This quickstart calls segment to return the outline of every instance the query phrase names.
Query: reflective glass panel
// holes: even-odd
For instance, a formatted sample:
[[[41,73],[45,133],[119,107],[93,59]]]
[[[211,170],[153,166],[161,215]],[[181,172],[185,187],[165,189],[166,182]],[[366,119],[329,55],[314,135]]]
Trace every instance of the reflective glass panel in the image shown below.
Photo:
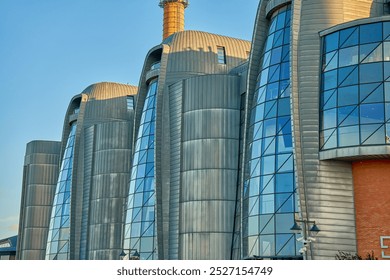
[[[268,255],[275,255],[276,235],[284,233],[284,228],[275,226],[275,216],[281,214],[288,216],[285,220],[293,220],[295,209],[295,195],[294,167],[292,143],[290,97],[290,56],[289,52],[290,24],[290,6],[285,6],[274,13],[265,48],[262,55],[263,59],[262,68],[259,69],[258,85],[262,86],[254,100],[250,120],[251,137],[248,144],[250,158],[246,164],[249,174],[245,181],[250,181],[250,192],[245,191],[243,200],[247,203],[243,210],[243,219],[251,222],[244,224],[243,235],[243,243],[248,245],[243,248],[244,254],[249,256],[256,253]],[[337,71],[330,70],[337,67],[337,52],[325,56],[329,59],[324,67],[328,67],[329,81],[333,79],[333,87],[337,87]],[[293,250],[280,250],[281,254],[294,255],[296,246],[294,237],[291,245]],[[270,55],[270,67],[263,61],[267,61]]]
[[[68,249],[70,225],[70,207],[71,201],[70,197],[72,189],[72,175],[73,167],[74,145],[74,139],[76,134],[77,124],[75,121],[71,126],[60,170],[51,216],[49,230],[51,234],[47,241],[46,254],[45,259],[49,260],[62,259],[69,259],[69,251]],[[57,245],[61,243],[61,248]]]
[[[390,22],[379,22],[352,27],[324,36],[323,40],[324,48],[322,67],[322,83],[320,105],[321,117],[320,134],[321,150],[364,145],[389,145],[390,141],[385,135],[390,133],[387,129],[390,120],[385,115],[390,105],[390,79]],[[336,48],[334,43],[339,38],[339,44]],[[337,61],[333,61],[337,55]]]
[[[150,82],[144,104],[134,152],[136,156],[133,158],[133,162],[130,182],[130,186],[128,198],[127,213],[132,213],[132,215],[126,215],[126,228],[129,228],[125,233],[125,244],[129,244],[131,248],[124,249],[135,249],[140,253],[141,259],[152,259],[156,257],[157,253],[155,229],[155,211],[154,213],[155,201],[154,170],[154,137],[155,113],[157,86],[157,79]]]

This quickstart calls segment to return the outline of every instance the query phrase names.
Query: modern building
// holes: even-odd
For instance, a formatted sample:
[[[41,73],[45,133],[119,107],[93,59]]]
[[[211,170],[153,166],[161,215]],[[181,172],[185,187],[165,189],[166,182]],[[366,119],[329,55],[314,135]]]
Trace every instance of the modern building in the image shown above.
[[[61,143],[52,141],[33,141],[27,144],[26,152],[24,162],[23,179],[18,236],[19,240],[17,248],[17,253],[18,259],[44,259],[51,212],[59,171],[59,164]]]
[[[0,260],[15,260],[16,253],[16,249],[18,237],[16,236],[12,236],[14,237],[11,237],[0,240]]]
[[[135,112],[134,154],[129,191],[125,231],[124,249],[138,250],[142,259],[229,259],[233,230],[237,185],[240,127],[240,85],[244,80],[233,70],[246,61],[250,48],[250,43],[245,41],[198,31],[182,31],[170,36],[159,45],[151,49],[146,58],[140,81]]]
[[[183,0],[162,0],[159,5],[164,8],[164,33],[162,43],[150,49],[145,59],[138,88],[110,83],[95,84],[73,99],[66,114],[61,148],[54,141],[51,149],[29,148],[27,155],[44,154],[25,162],[45,165],[51,162],[47,155],[57,156],[62,164],[51,168],[56,181],[38,178],[50,173],[28,175],[23,188],[21,220],[21,252],[32,250],[28,229],[30,205],[47,212],[46,204],[33,199],[35,180],[46,187],[54,199],[51,216],[46,219],[47,242],[42,236],[36,254],[45,252],[46,259],[117,259],[134,255],[141,259],[334,259],[339,251],[357,253],[363,257],[372,252],[380,259],[390,258],[390,182],[390,11],[387,0],[260,0],[251,42],[200,31],[184,31],[184,10],[189,3]],[[41,226],[35,221],[30,228]],[[47,248],[39,250],[46,241]]]
[[[390,51],[387,47],[389,16],[388,1],[331,0],[295,1],[274,0],[260,2],[254,32],[251,55],[248,67],[244,147],[248,150],[244,154],[241,186],[243,198],[241,257],[254,255],[271,256],[281,256],[302,253],[308,259],[333,259],[337,251],[357,252],[363,256],[373,251],[375,256],[384,257],[384,238],[390,236],[389,215],[389,177],[390,165],[389,156],[387,95],[386,88],[388,76],[387,67]],[[310,242],[304,247],[295,241],[289,229],[294,223],[294,219],[305,221],[300,225],[304,229],[316,225],[320,230],[315,242]]]
[[[123,214],[128,187],[132,150],[131,145],[133,129],[134,107],[134,97],[138,88],[133,86],[105,82],[89,86],[80,94],[72,98],[65,116],[63,134],[61,142],[34,141],[27,145],[19,231],[20,240],[18,248],[18,259],[111,259],[119,255],[122,249]]]

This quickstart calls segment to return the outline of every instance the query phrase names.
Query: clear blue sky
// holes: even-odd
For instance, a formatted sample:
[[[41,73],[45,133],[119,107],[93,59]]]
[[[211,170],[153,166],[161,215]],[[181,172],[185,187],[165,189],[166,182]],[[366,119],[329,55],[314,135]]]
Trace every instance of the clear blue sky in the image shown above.
[[[159,0],[0,0],[0,134],[0,239],[17,234],[19,214],[23,164],[26,144],[33,140],[60,140],[62,131],[63,119],[71,98],[93,83],[104,81],[109,81],[137,85],[145,57],[149,49],[160,43],[162,36],[162,9],[158,7]],[[186,11],[186,30],[197,30],[251,40],[254,21],[259,0],[190,0],[190,4]]]

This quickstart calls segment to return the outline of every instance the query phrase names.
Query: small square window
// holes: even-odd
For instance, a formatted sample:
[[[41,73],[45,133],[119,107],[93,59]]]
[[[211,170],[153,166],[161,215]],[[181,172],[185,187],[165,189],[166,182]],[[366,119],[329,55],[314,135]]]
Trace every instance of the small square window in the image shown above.
[[[218,46],[217,49],[218,63],[221,64],[226,64],[226,58],[225,47]]]
[[[127,109],[130,110],[134,110],[134,96],[127,96]]]

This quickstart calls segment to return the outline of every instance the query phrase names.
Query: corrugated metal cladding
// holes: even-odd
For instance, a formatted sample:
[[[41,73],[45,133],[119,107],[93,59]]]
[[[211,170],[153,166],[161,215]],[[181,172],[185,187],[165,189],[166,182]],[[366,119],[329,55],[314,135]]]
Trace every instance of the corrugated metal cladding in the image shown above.
[[[183,81],[181,81],[169,87],[169,101],[170,129],[170,158],[171,156],[170,165],[170,182],[169,205],[169,216],[168,259],[178,259],[179,240],[178,236],[179,230],[179,207],[180,197],[181,153],[181,138],[182,116],[182,103]]]
[[[184,81],[182,92],[179,87],[171,90],[171,106],[175,106],[177,114],[182,114],[180,121],[174,119],[172,132],[180,134],[180,146],[175,148],[175,168],[171,170],[176,181],[179,167],[181,172],[179,190],[175,184],[175,195],[179,195],[179,237],[178,259],[230,259],[231,252],[237,185],[237,167],[239,151],[240,100],[239,87],[240,78],[236,76],[220,75],[206,75],[188,79]],[[182,95],[181,110],[177,106],[181,99],[176,95]],[[170,237],[175,239],[176,231],[172,231]],[[176,163],[180,155],[180,164]],[[181,132],[178,126],[181,122]],[[170,224],[175,227],[175,223]]]
[[[212,81],[193,92],[194,96],[188,92],[187,98],[204,98],[203,104],[194,105],[209,109],[204,111],[204,116],[189,111],[185,121],[183,117],[183,106],[187,104],[182,102],[180,95],[187,91],[182,88],[184,80],[191,77],[212,74],[226,74],[233,68],[239,66],[247,60],[250,49],[250,42],[209,33],[194,31],[185,31],[174,34],[163,41],[159,52],[160,58],[153,56],[159,50],[155,48],[151,51],[146,59],[146,65],[152,60],[162,62],[158,79],[158,88],[156,116],[155,155],[156,196],[158,251],[159,259],[192,259],[189,255],[183,255],[180,250],[185,245],[180,245],[178,236],[180,209],[178,204],[181,185],[180,169],[183,164],[182,158],[187,154],[181,152],[182,146],[178,144],[183,134],[182,125],[187,121],[193,122],[183,127],[187,132],[191,131],[190,126],[199,118],[205,119],[210,116],[214,119],[222,118],[230,122],[234,119],[229,109],[236,108],[230,104],[238,97],[232,97],[232,91],[234,87],[230,89],[229,79],[225,80],[226,84],[224,90],[222,84],[216,85]],[[222,126],[218,128],[214,127],[215,135],[210,134],[213,129],[208,129],[208,134],[201,137],[225,137],[233,129]],[[226,56],[225,63],[218,62],[217,47],[224,47]],[[219,103],[214,101],[216,91],[224,91],[224,95],[220,95]],[[224,153],[228,144],[223,142],[217,144],[222,147],[219,152]],[[197,94],[197,90],[207,92],[210,97],[205,94]],[[136,105],[139,110],[143,106],[142,101]],[[234,141],[225,141],[234,147]],[[145,73],[143,73],[140,81],[144,81]],[[239,88],[235,88],[235,93],[239,94]],[[210,254],[203,258],[213,258]],[[215,108],[215,116],[211,113]],[[219,109],[227,109],[225,113]],[[142,95],[138,100],[143,100]],[[236,77],[239,81],[238,73]],[[143,91],[141,95],[147,93]],[[195,117],[195,121],[190,120]]]
[[[25,206],[25,211],[21,211],[21,233],[26,232],[26,242],[22,243],[22,249],[27,250],[34,245],[33,249],[40,250],[42,258],[36,254],[20,255],[20,259],[44,259],[45,254],[47,233],[49,224],[52,202],[55,192],[59,166],[70,129],[69,116],[77,122],[72,172],[71,207],[70,259],[118,259],[122,246],[123,215],[125,200],[127,193],[132,151],[131,144],[133,130],[134,108],[129,106],[128,97],[136,95],[137,87],[113,83],[103,82],[89,86],[80,94],[74,97],[71,101],[65,117],[63,133],[63,143],[56,143],[58,149],[57,154],[47,151],[41,152],[38,144],[27,146],[26,161],[24,191],[21,204]],[[24,221],[41,225],[46,220],[46,229],[42,226],[45,237],[41,238],[36,232],[31,236],[30,224]],[[33,203],[40,205],[45,203],[49,204],[49,209],[45,212],[42,207],[36,208]],[[51,189],[40,187],[47,181],[51,182]],[[42,142],[42,150],[52,146]],[[28,161],[39,163],[27,165]],[[34,188],[34,193],[28,192]]]
[[[92,85],[85,89],[81,95],[87,95],[79,112],[78,124],[79,134],[75,141],[78,148],[77,152],[79,159],[74,163],[77,177],[75,186],[77,194],[76,201],[72,201],[73,214],[79,217],[80,226],[74,234],[76,237],[74,249],[74,259],[118,259],[121,251],[123,240],[123,212],[128,189],[128,185],[132,153],[132,147],[131,143],[133,134],[134,108],[128,108],[127,97],[136,94],[138,87],[106,82]]]
[[[175,79],[175,75],[179,75],[176,79],[176,81],[181,77],[179,73],[184,72],[188,75],[187,76],[199,74],[226,73],[231,69],[242,63],[248,57],[250,49],[250,42],[242,40],[219,35],[196,31],[183,31],[173,35],[168,44],[170,47],[167,68],[167,83],[169,84],[172,79]],[[218,63],[217,51],[217,47],[224,47],[226,56],[226,64],[222,64]]]
[[[17,259],[22,259],[29,260],[36,259],[41,260],[45,259],[45,252],[50,219],[51,210],[59,169],[60,151],[61,143],[53,141],[33,141],[27,144],[24,165],[23,183],[19,225],[19,239],[17,251]]]
[[[131,153],[132,126],[127,122],[110,122],[96,125],[95,132],[95,143],[93,153],[93,171],[90,192],[89,239],[88,246],[89,255],[88,259],[118,259],[122,249],[123,214],[128,188]]]
[[[332,26],[349,21],[364,17],[373,17],[383,15],[383,1],[355,0],[330,0],[326,1],[318,0],[311,1],[293,1],[293,10],[291,67],[293,126],[299,195],[302,217],[306,219],[315,220],[321,231],[318,236],[317,241],[313,243],[310,258],[319,259],[333,259],[338,250],[349,251],[356,251],[355,215],[354,211],[353,186],[351,164],[347,162],[330,161],[319,161],[319,152],[319,74],[321,53],[319,32]]]

